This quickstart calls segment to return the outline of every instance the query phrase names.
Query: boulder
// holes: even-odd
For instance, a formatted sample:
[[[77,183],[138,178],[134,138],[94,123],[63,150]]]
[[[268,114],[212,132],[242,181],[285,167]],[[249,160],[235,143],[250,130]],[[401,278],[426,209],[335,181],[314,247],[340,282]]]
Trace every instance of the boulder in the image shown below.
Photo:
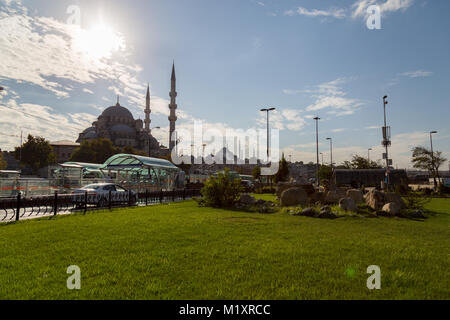
[[[382,207],[382,212],[386,213],[389,216],[395,216],[399,214],[401,210],[401,205],[396,202],[390,202],[392,203],[388,203]]]
[[[299,187],[293,187],[282,192],[281,194],[280,201],[280,205],[283,207],[292,206],[305,205],[307,204],[309,200],[308,196],[306,192],[303,188]]]
[[[426,215],[425,217],[421,211],[412,211],[414,212],[410,212],[409,215],[410,218],[419,219],[426,219]]]
[[[385,202],[388,203],[392,203],[394,202],[399,204],[402,209],[406,208],[406,205],[404,201],[401,197],[401,196],[396,193],[385,193]]]
[[[318,218],[325,219],[335,219],[338,217],[333,213],[331,212],[331,208],[327,206],[323,207],[322,207],[319,216],[318,214]]]
[[[367,193],[364,197],[366,204],[376,211],[378,211],[382,209],[385,203],[385,194],[382,192],[378,191],[374,189]]]
[[[338,196],[340,195],[334,190],[332,190],[328,192],[325,198],[325,203],[330,204],[337,204],[342,197]]]
[[[314,217],[318,215],[318,214],[314,208],[307,208],[303,210],[300,215],[303,216],[310,217]]]
[[[364,194],[362,190],[356,189],[351,189],[347,191],[347,197],[353,199],[356,205],[364,203]]]
[[[357,207],[354,200],[351,198],[342,198],[339,202],[339,207],[343,210],[348,211],[355,212],[357,211]]]
[[[245,194],[242,194],[240,200],[240,204],[245,205],[254,205],[256,202],[255,198],[249,195]]]

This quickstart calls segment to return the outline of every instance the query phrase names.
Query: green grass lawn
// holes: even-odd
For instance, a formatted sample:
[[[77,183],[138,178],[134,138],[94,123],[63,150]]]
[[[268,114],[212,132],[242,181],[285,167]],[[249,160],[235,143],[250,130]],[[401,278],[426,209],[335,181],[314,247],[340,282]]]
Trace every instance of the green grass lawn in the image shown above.
[[[329,220],[290,216],[286,213],[264,215],[198,207],[194,202],[92,213],[22,222],[0,226],[0,299],[423,299],[450,299],[450,199],[435,199],[428,207],[435,213],[423,222],[396,218],[345,218]],[[369,265],[381,266],[382,290],[369,291],[366,286],[366,270]],[[68,265],[77,265],[81,268],[82,290],[70,291],[66,287]]]

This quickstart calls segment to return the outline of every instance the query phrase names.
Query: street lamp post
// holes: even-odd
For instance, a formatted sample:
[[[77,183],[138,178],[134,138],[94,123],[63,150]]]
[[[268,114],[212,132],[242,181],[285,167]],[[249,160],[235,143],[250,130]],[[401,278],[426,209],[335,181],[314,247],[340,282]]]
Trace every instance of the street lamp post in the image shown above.
[[[369,148],[368,151],[368,163],[370,167],[370,151],[372,151],[372,148]]]
[[[319,161],[319,145],[318,128],[318,123],[320,119],[318,116],[313,119],[316,121],[316,146],[317,164],[317,186],[320,187],[320,179],[319,172],[320,168]]]
[[[326,139],[330,141],[330,145],[331,161],[331,170],[333,173],[333,147],[332,138],[328,138]]]
[[[434,181],[434,185],[436,189],[437,186],[436,175],[438,176],[438,180],[439,178],[438,170],[436,170],[435,163],[433,147],[432,136],[433,134],[437,134],[437,131],[432,131],[430,132],[430,136],[431,154],[432,166],[434,173],[433,177]]]
[[[324,166],[324,158],[322,157],[324,157],[323,153],[320,153],[322,162],[322,166]]]
[[[276,108],[272,108],[274,107],[270,108],[261,109],[261,112],[266,112],[267,114],[267,162],[269,162],[270,152],[270,144],[269,127],[269,113],[272,111],[276,110]]]

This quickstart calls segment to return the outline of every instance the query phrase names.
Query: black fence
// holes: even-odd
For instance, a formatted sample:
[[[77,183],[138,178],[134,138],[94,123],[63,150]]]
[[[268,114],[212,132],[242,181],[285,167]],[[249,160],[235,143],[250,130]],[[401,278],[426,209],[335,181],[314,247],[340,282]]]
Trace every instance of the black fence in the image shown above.
[[[188,200],[194,197],[201,196],[199,189],[182,189],[184,190],[162,191],[148,191],[137,193],[131,191],[127,192],[109,192],[109,194],[84,193],[74,194],[58,194],[57,192],[51,196],[36,196],[25,198],[20,194],[13,198],[0,198],[0,222],[7,222],[61,214],[68,214],[76,212],[85,212],[94,210],[153,205],[158,204]]]

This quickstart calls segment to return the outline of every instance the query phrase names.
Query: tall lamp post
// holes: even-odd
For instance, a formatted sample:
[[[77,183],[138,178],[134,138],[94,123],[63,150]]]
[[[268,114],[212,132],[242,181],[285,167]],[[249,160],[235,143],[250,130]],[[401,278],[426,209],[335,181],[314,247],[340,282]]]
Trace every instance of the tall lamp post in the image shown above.
[[[433,147],[432,136],[433,134],[437,134],[437,131],[432,131],[430,132],[430,136],[431,154],[432,166],[434,173],[433,177],[434,181],[434,185],[436,189],[437,185],[436,176],[437,174],[439,181],[439,174],[437,169],[436,171],[435,163]]]
[[[270,153],[270,143],[269,126],[269,114],[272,110],[273,111],[277,109],[275,108],[271,107],[273,108],[267,108],[261,109],[261,112],[266,112],[267,114],[267,160],[269,163]]]
[[[333,145],[332,138],[328,138],[325,140],[329,140],[330,141],[330,145],[331,161],[331,170],[333,173]]]
[[[319,172],[320,168],[319,161],[319,145],[318,128],[318,123],[320,119],[318,116],[313,119],[316,121],[316,146],[317,164],[317,186],[320,187],[320,179]]]
[[[386,152],[385,154],[386,160],[386,187],[388,190],[390,182],[389,175],[389,162],[388,147],[389,147],[391,143],[390,138],[390,127],[387,127],[386,110],[386,106],[388,103],[387,99],[388,97],[387,95],[383,97],[384,117],[383,138],[383,144],[385,148]]]
[[[322,166],[324,166],[324,158],[322,157],[324,157],[323,153],[320,153],[322,162]]]
[[[371,148],[369,148],[368,151],[368,162],[370,168],[370,151],[374,150]]]

